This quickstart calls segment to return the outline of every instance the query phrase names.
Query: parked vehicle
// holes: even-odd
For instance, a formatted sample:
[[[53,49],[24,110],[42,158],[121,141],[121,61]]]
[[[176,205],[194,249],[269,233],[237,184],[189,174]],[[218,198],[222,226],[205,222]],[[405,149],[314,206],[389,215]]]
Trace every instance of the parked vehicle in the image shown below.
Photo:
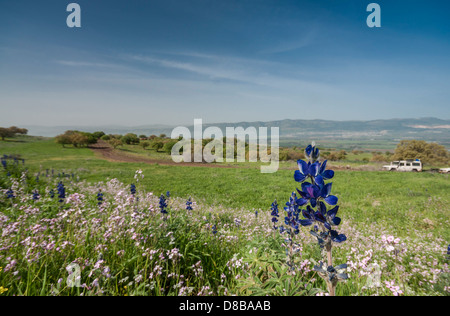
[[[394,171],[402,171],[407,172],[411,171],[416,172],[421,172],[423,167],[422,162],[418,159],[414,160],[408,160],[394,161],[390,163],[392,164],[383,166],[384,171],[385,170]]]
[[[389,164],[391,165],[384,165],[383,168],[385,170],[393,171],[397,170],[398,166],[400,162],[401,161],[394,161]]]
[[[439,172],[442,173],[450,173],[450,168],[443,168],[439,169]]]

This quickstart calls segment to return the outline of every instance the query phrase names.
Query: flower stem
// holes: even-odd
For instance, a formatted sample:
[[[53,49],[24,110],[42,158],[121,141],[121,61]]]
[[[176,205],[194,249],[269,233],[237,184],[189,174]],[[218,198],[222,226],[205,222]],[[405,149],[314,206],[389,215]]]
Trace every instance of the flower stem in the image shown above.
[[[326,246],[327,260],[328,266],[333,266],[332,253],[332,245],[331,240],[332,239],[328,238],[328,243],[327,241]],[[331,296],[335,296],[335,293],[336,283],[331,281],[327,279],[326,282],[328,287],[329,295]]]

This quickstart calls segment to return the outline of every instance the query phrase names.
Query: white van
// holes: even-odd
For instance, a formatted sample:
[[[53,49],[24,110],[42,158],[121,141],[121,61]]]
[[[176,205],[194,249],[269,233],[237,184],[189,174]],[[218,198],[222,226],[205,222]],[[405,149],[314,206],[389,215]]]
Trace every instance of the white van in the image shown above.
[[[408,171],[421,172],[423,167],[422,162],[418,159],[414,160],[408,160],[394,161],[389,165],[387,165],[383,166],[383,169],[391,171]]]

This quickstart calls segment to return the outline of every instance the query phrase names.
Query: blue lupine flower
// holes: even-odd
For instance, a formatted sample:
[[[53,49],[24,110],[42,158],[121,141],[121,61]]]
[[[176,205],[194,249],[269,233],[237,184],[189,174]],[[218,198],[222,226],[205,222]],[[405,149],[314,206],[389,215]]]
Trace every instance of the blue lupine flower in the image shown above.
[[[7,177],[11,177],[11,174],[8,170],[7,175]]]
[[[7,161],[3,159],[2,158],[1,163],[4,169],[8,168],[7,167]]]
[[[347,240],[347,238],[344,234],[340,234],[336,231],[334,230],[330,230],[330,236],[332,241],[337,243],[341,243]]]
[[[193,210],[192,206],[192,202],[190,197],[186,202],[186,210],[191,211]]]
[[[310,233],[317,238],[318,243],[321,249],[326,248],[327,254],[327,259],[330,261],[332,243],[339,243],[344,242],[347,238],[344,234],[340,234],[332,227],[337,226],[341,223],[341,219],[336,215],[340,207],[336,205],[339,199],[335,196],[331,195],[332,183],[325,183],[325,181],[334,178],[334,170],[326,170],[327,161],[319,162],[320,152],[313,143],[305,148],[305,155],[308,161],[300,160],[297,161],[298,169],[294,173],[294,180],[301,183],[301,189],[296,188],[300,198],[297,198],[294,192],[285,206],[286,216],[284,222],[285,226],[280,226],[280,232],[288,232],[288,237],[287,241],[290,241],[290,252],[286,249],[288,256],[292,256],[293,246],[293,234],[299,233],[299,226],[314,226]],[[336,285],[337,281],[344,280],[349,277],[344,272],[346,265],[324,267],[322,262],[319,266],[314,267],[321,277],[328,279],[327,283],[332,290]],[[275,224],[278,220],[278,211],[273,202],[272,207],[272,222]],[[291,257],[288,264],[291,268],[295,268]],[[303,219],[298,218],[300,213],[303,215]],[[306,207],[299,210],[302,205],[306,205]],[[327,211],[327,205],[332,207]]]
[[[299,233],[299,207],[297,203],[296,203],[298,199],[296,198],[296,194],[293,192],[289,200],[286,204],[286,207],[283,209],[286,211],[287,215],[285,218],[285,224],[290,227],[294,229],[294,233],[297,234]]]
[[[335,230],[331,230],[332,226],[338,226],[342,220],[336,215],[340,206],[336,206],[328,211],[327,210],[325,204],[320,201],[318,211],[315,211],[308,205],[306,209],[301,211],[305,219],[298,220],[302,226],[309,226],[316,222],[321,223],[328,231],[331,240],[335,242],[340,243],[346,240],[346,236],[342,234],[338,234]],[[319,239],[319,244],[322,243],[320,239],[324,239],[329,235],[326,233],[321,235],[317,235],[317,228],[316,230],[316,234],[312,234]]]
[[[326,160],[321,164],[318,162],[310,163],[312,162],[306,162],[302,160],[297,160],[298,170],[295,171],[294,176],[295,181],[299,182],[303,182],[309,177],[314,180],[315,184],[320,185],[324,185],[324,180],[328,180],[334,177],[334,170],[326,170],[327,160]]]
[[[307,209],[302,210],[302,214],[305,219],[300,219],[299,221],[302,226],[309,226],[313,224],[315,220],[314,211],[308,204],[306,208]]]
[[[258,211],[256,209],[255,214],[256,219],[258,216]]]
[[[332,205],[336,205],[338,200],[337,196],[331,195],[330,196],[332,185],[331,181],[330,183],[326,184],[321,187],[320,193],[320,197],[322,197],[327,204]]]
[[[166,199],[164,195],[162,193],[159,200],[160,213],[161,212],[162,214],[166,214],[168,213],[166,209],[167,207]]]
[[[136,194],[136,186],[133,184],[131,184],[130,189],[131,194],[134,195]]]
[[[166,197],[169,198],[170,198],[170,191],[167,191],[166,193]]]
[[[276,200],[272,203],[271,208],[271,212],[273,227],[274,229],[278,229],[278,227],[274,224],[279,221],[278,220],[279,214],[277,200]]]
[[[14,193],[11,188],[6,192],[6,194],[8,199],[10,199],[15,198],[15,197]]]
[[[304,181],[309,177],[315,177],[318,175],[319,167],[320,164],[317,162],[313,163],[309,162],[308,163],[302,160],[297,160],[298,169],[300,169],[295,171],[294,176],[295,181],[299,182],[303,182]]]
[[[65,196],[66,198],[66,193],[65,188],[62,182],[59,182],[57,189],[58,193],[59,201],[60,203],[64,202]]]
[[[217,229],[216,225],[212,225],[211,228],[212,233],[215,234],[217,233]]]
[[[55,196],[54,190],[52,188],[49,193],[50,197],[53,199]]]
[[[315,144],[313,142],[312,144],[307,146],[305,149],[305,155],[310,161],[314,162],[319,159],[320,155],[320,152],[318,148],[315,148]]]
[[[104,196],[102,192],[100,190],[97,194],[97,197],[98,205],[101,205],[103,202],[103,196]]]
[[[39,192],[36,190],[33,192],[33,197],[32,197],[34,201],[38,201],[40,198]]]
[[[450,244],[447,249],[447,259],[450,260]]]
[[[316,176],[315,177],[315,182],[318,183],[323,183],[323,180],[328,180],[333,178],[334,176],[334,171],[332,170],[326,170],[327,160],[325,160],[320,166],[320,167]]]
[[[302,190],[297,189],[298,193],[303,197],[297,202],[301,205],[307,204],[308,200],[312,207],[315,207],[317,203],[317,199],[321,196],[321,191],[320,187],[314,184],[312,184],[308,182],[305,182],[301,184]]]

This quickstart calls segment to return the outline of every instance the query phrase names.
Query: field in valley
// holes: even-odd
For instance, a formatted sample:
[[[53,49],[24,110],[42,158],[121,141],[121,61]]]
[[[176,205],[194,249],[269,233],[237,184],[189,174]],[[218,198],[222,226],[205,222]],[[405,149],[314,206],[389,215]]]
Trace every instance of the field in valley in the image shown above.
[[[2,236],[0,243],[0,283],[2,295],[263,295],[326,295],[324,283],[312,269],[321,257],[308,228],[301,228],[296,238],[300,248],[296,258],[297,272],[293,275],[287,273],[284,239],[272,226],[270,206],[274,200],[279,202],[281,219],[284,204],[299,185],[293,178],[296,162],[281,162],[279,171],[273,174],[260,174],[259,164],[245,163],[213,167],[181,165],[174,165],[162,155],[136,146],[126,147],[119,152],[136,160],[105,159],[100,151],[87,148],[63,148],[52,140],[24,137],[0,143],[0,155],[14,155],[24,159],[14,164],[12,159],[7,160],[8,165],[0,173],[0,229]],[[348,263],[349,280],[337,286],[337,295],[448,295],[450,290],[447,248],[450,242],[450,184],[448,175],[433,173],[400,173],[379,171],[379,164],[359,171],[362,162],[346,161],[328,165],[336,170],[333,181],[333,194],[338,196],[342,221],[340,229],[349,239],[335,248],[335,263]],[[69,275],[66,268],[72,264],[77,264],[80,286],[68,286]],[[160,197],[168,192],[166,216],[160,212]],[[66,194],[60,203],[58,187],[61,181]],[[185,209],[189,197],[193,201],[192,210]],[[147,163],[140,159],[144,156],[155,161]],[[129,189],[133,183],[136,187],[135,194]],[[14,198],[8,198],[8,189],[13,192]]]

